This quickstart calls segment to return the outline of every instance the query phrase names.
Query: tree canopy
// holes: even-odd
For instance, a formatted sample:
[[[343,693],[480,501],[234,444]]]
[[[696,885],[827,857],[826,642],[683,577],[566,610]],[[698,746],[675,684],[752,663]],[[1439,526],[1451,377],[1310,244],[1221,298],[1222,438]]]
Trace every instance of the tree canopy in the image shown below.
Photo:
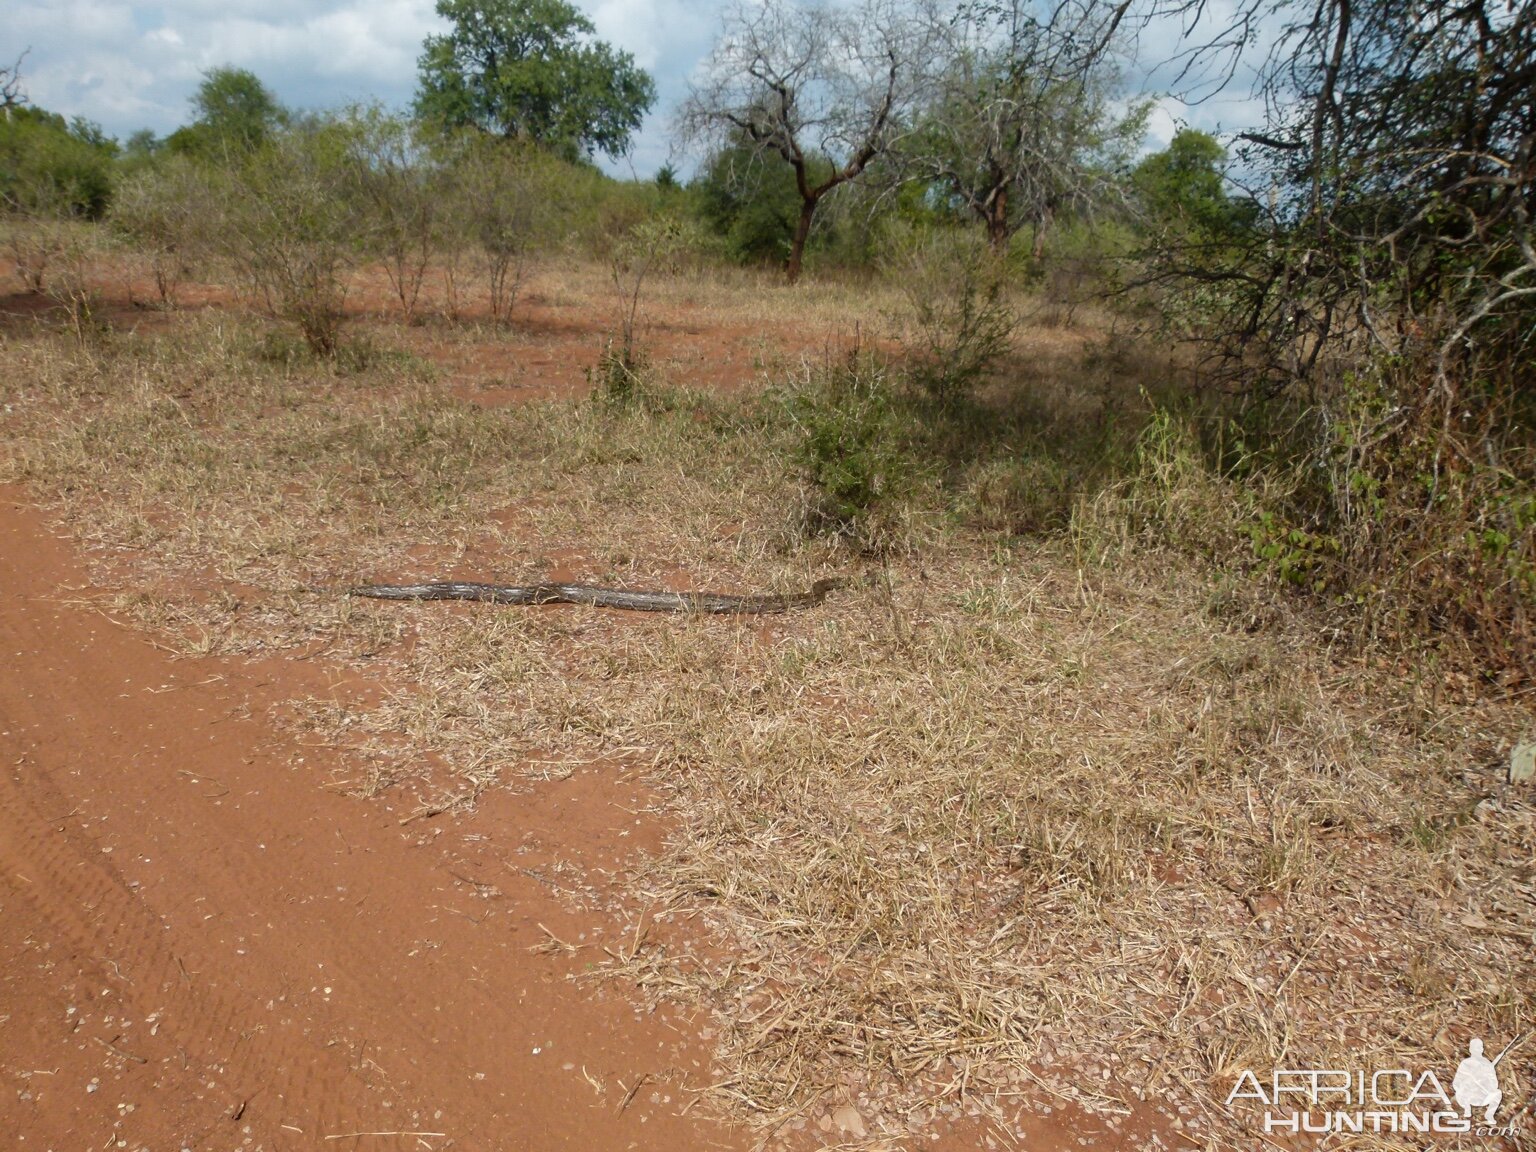
[[[270,139],[275,130],[289,121],[289,114],[257,76],[248,70],[230,67],[219,67],[208,71],[191,100],[195,118],[193,123],[173,133],[165,143],[172,153],[207,157],[248,154]]]
[[[572,156],[602,152],[615,157],[624,153],[655,97],[654,83],[630,55],[594,38],[594,25],[566,0],[437,0],[436,12],[453,22],[449,33],[429,37],[419,62],[420,86],[415,108],[423,117],[448,127],[471,127],[510,138],[530,140]]]
[[[93,122],[78,118],[69,123],[60,115],[16,101],[0,119],[0,204],[9,210],[44,216],[97,218],[104,212],[111,194],[113,160],[119,149]]]
[[[1168,228],[1215,230],[1235,221],[1240,207],[1228,199],[1224,185],[1223,166],[1226,160],[1226,151],[1214,136],[1198,130],[1183,128],[1176,132],[1166,149],[1143,157],[1131,174],[1131,183],[1147,220],[1154,225]]]

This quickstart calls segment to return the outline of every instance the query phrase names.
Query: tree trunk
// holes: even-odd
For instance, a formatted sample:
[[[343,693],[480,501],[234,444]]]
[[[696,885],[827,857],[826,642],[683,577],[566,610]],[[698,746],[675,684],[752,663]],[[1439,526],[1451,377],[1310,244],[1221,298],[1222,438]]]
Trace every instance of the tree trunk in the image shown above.
[[[989,245],[996,256],[1002,257],[1006,254],[1011,236],[1008,224],[1008,203],[1007,188],[1002,188],[991,200],[984,215]]]
[[[1053,210],[1046,206],[1034,223],[1033,236],[1032,257],[1036,262],[1044,257],[1046,236],[1053,219]]]
[[[786,266],[787,282],[793,284],[797,282],[801,274],[804,248],[809,236],[813,218],[820,198],[806,197],[803,202],[792,240],[791,247]]]

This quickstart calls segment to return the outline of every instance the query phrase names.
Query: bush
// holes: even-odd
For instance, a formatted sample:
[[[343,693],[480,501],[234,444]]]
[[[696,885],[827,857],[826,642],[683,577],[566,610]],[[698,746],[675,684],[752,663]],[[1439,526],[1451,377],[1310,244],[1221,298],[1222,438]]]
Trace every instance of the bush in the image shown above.
[[[65,254],[76,226],[70,221],[44,217],[15,215],[7,221],[6,242],[14,264],[15,271],[27,292],[41,294],[47,289],[49,269],[58,263]]]
[[[1467,389],[1448,422],[1436,404],[1424,402],[1420,380],[1428,370],[1412,363],[1386,362],[1346,376],[1321,397],[1302,425],[1311,431],[1293,468],[1307,481],[1283,526],[1285,531],[1332,542],[1308,579],[1357,609],[1366,634],[1406,640],[1439,635],[1457,638],[1486,670],[1536,678],[1536,454],[1529,412],[1500,388]]]
[[[110,219],[115,228],[148,257],[160,302],[168,306],[175,304],[178,288],[196,260],[205,255],[211,244],[210,223],[218,215],[214,192],[203,169],[181,156],[170,156],[146,166],[123,181],[114,198]]]
[[[49,270],[68,259],[78,240],[78,222],[100,218],[111,198],[112,160],[117,147],[95,126],[78,118],[71,126],[59,115],[26,106],[9,108],[0,120],[0,205],[6,210],[8,243],[18,274],[27,290],[38,294],[48,289]]]
[[[751,148],[740,145],[720,150],[709,158],[692,186],[701,220],[723,240],[728,258],[743,264],[782,264],[788,257],[791,239],[802,203],[789,165],[757,157]]]
[[[345,123],[332,120],[308,120],[280,131],[243,161],[215,173],[214,185],[223,208],[217,246],[272,314],[294,323],[315,355],[330,357],[337,352],[346,293],[345,275],[363,249],[365,215],[354,169],[349,157],[353,141]]]
[[[805,523],[812,532],[843,534],[873,553],[888,551],[896,541],[894,512],[917,480],[914,456],[907,450],[902,419],[887,368],[872,356],[854,350],[842,363],[828,366],[789,398],[790,417],[798,433],[797,457],[808,494]]]
[[[1536,678],[1536,446],[1532,445],[1530,417],[1497,389],[1463,395],[1451,428],[1416,385],[1424,366],[1386,360],[1331,380],[1307,406],[1276,399],[1239,410],[1236,421],[1204,421],[1158,409],[1142,434],[1125,477],[1077,505],[1071,528],[1083,553],[1103,561],[1130,551],[1194,553],[1218,567],[1260,574],[1324,604],[1355,627],[1359,639],[1401,650],[1433,647],[1449,658],[1511,683]],[[1236,444],[1220,444],[1201,432],[1221,424]]]
[[[642,205],[629,204],[626,211],[609,212],[600,244],[600,252],[605,258],[617,308],[618,331],[617,350],[626,366],[641,357],[638,334],[642,294],[648,279],[656,274],[676,272],[701,242],[698,232],[688,221],[669,213],[647,212]]]
[[[737,143],[712,153],[689,188],[695,213],[705,228],[720,242],[724,255],[734,263],[781,266],[787,260],[802,204],[792,168],[774,155],[761,155],[753,146]],[[807,248],[822,264],[851,269],[868,269],[876,262],[887,218],[893,214],[890,198],[855,182],[840,186],[821,201]],[[831,162],[823,157],[812,163],[820,178],[831,171]]]
[[[433,141],[418,125],[374,106],[348,111],[357,183],[367,214],[362,241],[366,255],[382,263],[406,323],[413,321],[428,266],[444,244],[451,185],[445,181],[442,166],[432,154]]]
[[[1027,262],[1028,277],[1039,293],[1038,305],[1026,317],[1032,322],[1048,327],[1072,327],[1079,308],[1093,298],[1106,299],[1119,296],[1118,275],[1122,263],[1136,248],[1136,236],[1128,227],[1114,220],[1086,221],[1076,219],[1057,231],[1050,253],[1037,257],[1031,256]]]
[[[33,218],[99,220],[107,209],[112,191],[112,163],[118,148],[98,127],[80,118],[68,125],[62,116],[31,107],[11,107],[0,121],[0,200],[10,212]]]
[[[890,262],[889,274],[897,280],[908,305],[906,342],[913,377],[933,399],[947,405],[967,396],[1007,350],[1017,321],[1006,293],[1006,264],[989,250],[982,237],[970,230],[917,233],[899,248]]]
[[[476,134],[456,141],[453,160],[445,174],[453,191],[447,201],[452,205],[451,235],[463,254],[467,254],[485,282],[489,312],[493,325],[509,325],[531,253],[548,229],[548,208],[555,179],[550,170],[559,166],[531,145]]]

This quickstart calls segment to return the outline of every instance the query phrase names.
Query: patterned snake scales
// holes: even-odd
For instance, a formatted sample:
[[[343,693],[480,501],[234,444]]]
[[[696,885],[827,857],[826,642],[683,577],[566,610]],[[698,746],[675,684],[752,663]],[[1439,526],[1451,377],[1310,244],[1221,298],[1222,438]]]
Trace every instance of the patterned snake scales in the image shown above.
[[[843,580],[825,579],[816,581],[809,591],[782,595],[730,595],[702,592],[627,591],[583,584],[543,583],[528,585],[507,585],[473,582],[443,582],[401,585],[371,585],[348,588],[347,595],[392,600],[441,600],[474,601],[508,605],[533,605],[565,603],[639,611],[717,614],[757,614],[776,613],[817,605],[832,591],[843,585]]]

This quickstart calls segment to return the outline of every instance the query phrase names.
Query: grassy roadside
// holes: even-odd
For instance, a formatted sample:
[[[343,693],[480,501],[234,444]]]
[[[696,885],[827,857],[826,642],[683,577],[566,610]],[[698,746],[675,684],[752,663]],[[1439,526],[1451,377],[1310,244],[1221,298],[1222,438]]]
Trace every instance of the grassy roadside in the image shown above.
[[[157,335],[80,344],[39,331],[0,343],[0,478],[24,481],[68,515],[121,608],[193,651],[323,653],[392,687],[378,708],[309,707],[306,724],[353,749],[369,791],[401,784],[430,759],[446,767],[433,782],[457,795],[514,785],[530,759],[616,755],[648,761],[677,829],[668,851],[634,881],[652,908],[621,971],[655,994],[708,1005],[718,1017],[716,1097],[770,1126],[801,1115],[819,1099],[859,1099],[895,1133],[921,1129],[957,1106],[1006,1110],[1058,1093],[1117,1117],[1145,1097],[1179,1108],[1196,1139],[1244,1146],[1220,1105],[1240,1068],[1454,1065],[1467,1034],[1518,1035],[1536,1010],[1533,800],[1500,784],[1500,757],[1531,718],[1521,699],[1489,700],[1460,678],[1331,649],[1313,618],[1210,562],[1156,544],[1156,526],[1230,499],[1215,480],[1170,468],[1169,452],[1124,453],[1130,480],[1078,501],[1059,457],[1003,457],[939,470],[907,460],[904,443],[962,433],[912,425],[912,409],[828,400],[823,373],[789,374],[776,390],[727,398],[653,388],[631,404],[559,400],[488,411],[453,397],[422,364],[381,352],[351,373],[277,357],[239,320],[210,315]],[[352,603],[304,587],[401,576],[540,577],[557,568],[597,582],[789,591],[831,571],[856,575],[855,586],[815,612],[771,622],[649,619],[581,611],[477,612]],[[868,475],[881,483],[859,536],[808,533],[824,494],[806,485],[808,419],[873,425]],[[1070,399],[1037,390],[1004,412],[1037,423]],[[1024,541],[1004,531],[1020,522],[1054,531]]]

